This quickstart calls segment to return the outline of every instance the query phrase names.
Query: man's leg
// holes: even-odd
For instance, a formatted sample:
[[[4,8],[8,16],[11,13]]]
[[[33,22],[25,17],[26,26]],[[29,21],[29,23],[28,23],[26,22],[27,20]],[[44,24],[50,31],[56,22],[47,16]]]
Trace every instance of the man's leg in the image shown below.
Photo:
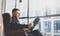
[[[30,32],[35,36],[43,36],[42,33],[41,33],[37,30],[32,31]]]

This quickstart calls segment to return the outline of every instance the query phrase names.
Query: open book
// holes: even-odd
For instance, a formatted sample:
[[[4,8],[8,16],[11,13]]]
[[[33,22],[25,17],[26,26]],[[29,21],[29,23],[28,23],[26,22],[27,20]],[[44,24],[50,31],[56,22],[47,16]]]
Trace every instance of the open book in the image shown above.
[[[40,19],[38,18],[40,17],[36,17],[34,21],[33,22],[34,24],[32,28],[30,28],[30,31],[32,31],[37,24],[38,24]]]

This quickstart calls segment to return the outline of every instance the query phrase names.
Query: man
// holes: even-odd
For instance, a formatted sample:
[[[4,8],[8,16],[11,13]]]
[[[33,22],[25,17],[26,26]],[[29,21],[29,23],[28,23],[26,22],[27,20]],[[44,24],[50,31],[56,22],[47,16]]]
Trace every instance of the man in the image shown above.
[[[29,25],[24,25],[20,24],[18,18],[19,20],[20,12],[19,14],[20,10],[16,8],[15,7],[12,11],[12,23],[17,25],[18,24],[20,25],[16,28],[20,28],[19,27],[22,29],[23,28],[30,28],[34,26],[30,23]],[[32,33],[34,36],[42,36],[42,34],[37,30],[29,32]],[[35,34],[36,34],[37,35],[35,35]]]
[[[29,28],[33,26],[31,23],[28,25],[26,25],[20,24],[19,20],[20,14],[20,10],[16,8],[15,7],[12,11],[12,23],[17,25],[18,24],[20,28],[28,27]]]

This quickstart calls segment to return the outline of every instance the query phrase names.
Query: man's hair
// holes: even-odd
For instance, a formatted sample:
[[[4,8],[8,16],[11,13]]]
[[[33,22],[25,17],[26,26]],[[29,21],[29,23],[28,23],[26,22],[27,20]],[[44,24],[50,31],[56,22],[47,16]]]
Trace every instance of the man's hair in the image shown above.
[[[14,11],[21,11],[19,9],[15,8],[12,10],[12,13],[14,13]]]

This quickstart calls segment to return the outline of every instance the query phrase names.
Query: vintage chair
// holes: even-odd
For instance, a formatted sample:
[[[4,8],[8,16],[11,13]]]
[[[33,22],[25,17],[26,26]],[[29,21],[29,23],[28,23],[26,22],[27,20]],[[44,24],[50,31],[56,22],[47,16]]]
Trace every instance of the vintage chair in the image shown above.
[[[11,26],[10,20],[12,19],[10,19],[11,17],[9,13],[4,13],[3,15],[2,13],[3,19],[3,20],[4,32],[5,36],[28,36],[28,35],[25,29],[21,29],[13,30],[15,29],[11,30],[10,28]]]

